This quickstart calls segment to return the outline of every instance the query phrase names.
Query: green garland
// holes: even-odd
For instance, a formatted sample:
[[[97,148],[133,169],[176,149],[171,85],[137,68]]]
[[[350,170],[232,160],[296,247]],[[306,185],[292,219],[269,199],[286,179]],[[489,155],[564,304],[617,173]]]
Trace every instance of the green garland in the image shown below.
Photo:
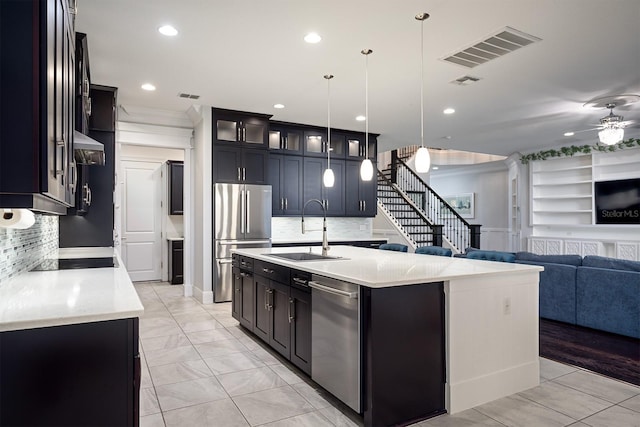
[[[520,157],[521,163],[525,165],[532,161],[543,160],[550,158],[568,156],[572,156],[576,154],[589,154],[593,151],[602,152],[613,152],[620,149],[640,147],[640,139],[635,138],[631,138],[613,145],[598,145],[600,144],[575,146],[575,145],[563,147],[556,149],[544,150],[534,153],[527,154]]]

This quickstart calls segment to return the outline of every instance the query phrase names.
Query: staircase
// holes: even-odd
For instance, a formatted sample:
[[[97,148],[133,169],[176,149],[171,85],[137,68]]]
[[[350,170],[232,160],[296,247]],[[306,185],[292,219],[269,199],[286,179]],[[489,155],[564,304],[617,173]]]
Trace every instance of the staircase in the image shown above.
[[[382,172],[378,171],[377,193],[378,203],[381,208],[385,210],[407,238],[417,247],[431,245],[442,246],[442,227],[438,225],[433,225],[419,208],[414,204],[412,200],[390,181],[390,170],[388,169]]]
[[[443,199],[436,193],[403,161],[402,157],[409,158],[417,149],[417,145],[400,150],[394,150],[391,154],[391,163],[386,169],[378,172],[378,203],[393,219],[402,231],[416,246],[433,245],[442,246],[443,240],[457,252],[461,252],[468,247],[480,248],[480,225],[470,224],[463,218]]]

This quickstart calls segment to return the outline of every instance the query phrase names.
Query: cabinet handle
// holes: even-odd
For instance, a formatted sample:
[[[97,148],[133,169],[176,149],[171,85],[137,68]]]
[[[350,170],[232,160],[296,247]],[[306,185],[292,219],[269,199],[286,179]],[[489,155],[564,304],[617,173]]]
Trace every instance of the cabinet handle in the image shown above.
[[[288,136],[286,137],[284,137],[284,149],[287,150],[288,148]]]
[[[242,180],[245,181],[246,181],[246,168],[242,168],[243,171],[242,176],[243,174]]]
[[[286,198],[284,199],[285,203],[284,210],[287,210],[288,208],[288,199]]]
[[[92,112],[92,100],[91,98],[87,98],[87,102],[86,111],[87,116],[91,116]]]
[[[289,298],[288,315],[289,323],[292,323],[293,320],[295,320],[295,306],[293,305],[294,301],[292,298]]]
[[[282,197],[280,200],[280,210],[284,210],[284,200]]]
[[[273,295],[273,289],[267,289],[266,292],[266,298],[267,302],[266,307],[269,312],[274,306]]]
[[[280,143],[279,148],[282,149],[285,147],[285,140],[283,136],[281,136],[280,139]]]
[[[59,147],[64,147],[65,145],[65,140],[63,139],[56,141],[56,145]]]
[[[246,142],[246,128],[243,128],[242,131],[242,141]]]
[[[237,169],[237,178],[239,182],[241,179],[241,169],[239,166]]]
[[[363,211],[367,210],[366,209],[366,200],[363,200]]]
[[[274,270],[266,268],[262,268],[262,270],[264,273],[273,274],[274,272]]]
[[[265,310],[269,310],[268,298],[268,294],[269,290],[267,287],[265,290],[265,294],[264,299],[265,301],[264,306]]]
[[[237,128],[237,140],[240,141],[241,141],[241,130],[239,126]]]
[[[308,286],[308,282],[305,280],[301,279],[297,277],[294,277],[292,280],[296,283],[297,283],[304,286]]]
[[[72,166],[73,177],[71,187],[73,193],[77,192],[76,191],[78,174],[77,171],[78,165],[76,165],[75,162]]]

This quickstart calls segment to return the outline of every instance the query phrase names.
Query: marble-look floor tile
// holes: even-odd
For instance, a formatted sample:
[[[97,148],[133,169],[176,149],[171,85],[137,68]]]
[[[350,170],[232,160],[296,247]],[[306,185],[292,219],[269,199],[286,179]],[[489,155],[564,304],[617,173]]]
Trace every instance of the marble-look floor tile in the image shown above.
[[[547,407],[569,416],[576,420],[579,420],[611,406],[611,403],[593,396],[568,387],[564,386],[553,381],[549,381],[538,386],[520,393],[519,395]]]
[[[422,422],[418,424],[421,427],[504,427],[504,425],[493,419],[473,409],[469,409],[452,415],[448,414],[441,415]]]
[[[265,366],[252,352],[244,352],[242,353],[236,353],[211,357],[212,358],[205,358],[204,361],[215,375],[217,375],[253,369]]]
[[[231,313],[232,311],[232,303],[230,302],[224,302],[226,303],[221,303],[203,304],[202,306],[205,310],[210,312],[227,313]]]
[[[319,412],[333,424],[337,427],[359,427],[363,425],[359,422],[357,422],[347,416],[335,407],[330,406],[319,410]]]
[[[308,413],[261,425],[261,427],[333,427],[335,425],[317,411]]]
[[[253,335],[252,333],[247,330],[243,327],[238,325],[239,326],[232,326],[226,327],[227,332],[228,331],[236,338],[252,337]]]
[[[180,334],[182,331],[177,323],[173,319],[164,317],[155,317],[153,318],[141,318],[139,326],[139,334],[142,339],[163,336]]]
[[[322,409],[331,406],[328,395],[325,392],[315,388],[305,382],[301,382],[292,385],[292,387],[310,403],[314,408],[318,409]]]
[[[204,359],[205,358],[224,355],[243,352],[248,352],[247,348],[236,339],[231,339],[227,340],[223,340],[200,344],[194,346]]]
[[[154,387],[148,366],[145,362],[141,361],[141,383],[140,388],[143,389],[151,387]]]
[[[224,327],[229,327],[238,326],[239,322],[235,319],[231,317],[227,318],[216,318],[216,321]]]
[[[147,352],[146,356],[149,368],[162,365],[173,363],[197,360],[201,359],[200,355],[192,345],[166,349],[161,349]]]
[[[314,408],[294,390],[289,386],[279,388],[266,390],[235,397],[233,399],[239,409],[252,426],[254,426],[288,418],[310,412],[314,411]]]
[[[175,383],[202,378],[209,377],[213,375],[211,371],[207,366],[203,360],[194,360],[151,367],[150,370],[153,380],[153,384],[156,386]]]
[[[162,412],[194,405],[228,398],[228,395],[215,377],[206,378],[159,386],[155,387]]]
[[[640,413],[640,394],[639,394],[634,397],[619,403],[619,405],[632,410],[636,412]]]
[[[297,374],[286,366],[281,364],[278,365],[269,365],[270,369],[271,369],[280,377],[284,380],[291,385],[300,383],[304,380]]]
[[[245,337],[237,337],[238,340],[243,344],[251,351],[253,351],[261,349],[262,347],[258,341],[254,338],[247,336],[243,336]]]
[[[217,341],[224,340],[234,339],[236,338],[228,331],[222,327],[218,328],[200,331],[191,332],[187,332],[187,336],[192,344],[200,344]]]
[[[617,405],[606,409],[582,420],[582,422],[592,427],[640,427],[640,414],[629,409]]]
[[[231,399],[224,399],[202,404],[200,404],[180,409],[168,411],[164,414],[167,427],[209,427],[213,426],[236,427],[245,427],[249,425]]]
[[[578,370],[576,367],[564,364],[548,359],[540,357],[540,374],[541,378],[548,380],[552,379],[574,372]]]
[[[511,427],[545,426],[546,427],[562,427],[577,421],[570,417],[526,399],[517,395],[513,395],[478,406],[474,409],[502,423]]]
[[[180,299],[178,300],[164,301],[167,308],[172,314],[184,314],[207,313],[201,306],[198,302],[192,299]]]
[[[280,378],[277,374],[267,367],[261,367],[247,370],[218,375],[217,378],[230,396],[237,396],[254,392],[277,388],[286,385],[286,382]]]
[[[268,351],[261,347],[261,348],[252,351],[261,361],[267,365],[274,365],[281,364],[281,362],[278,358]]]
[[[607,400],[612,403],[618,403],[628,399],[640,393],[640,387],[633,386],[622,382],[607,378],[603,376],[581,370],[558,378],[553,381],[561,384],[592,395],[601,399]]]
[[[146,338],[142,339],[143,347],[145,351],[150,351],[173,348],[191,345],[191,343],[187,336],[183,334],[178,334],[176,335],[169,335],[160,337]]]
[[[145,416],[141,416],[139,420],[139,427],[165,427],[165,424],[162,413],[158,413],[154,414]]]
[[[161,411],[159,406],[158,401],[156,394],[156,390],[153,388],[146,388],[140,390],[140,415],[143,416],[159,413]]]

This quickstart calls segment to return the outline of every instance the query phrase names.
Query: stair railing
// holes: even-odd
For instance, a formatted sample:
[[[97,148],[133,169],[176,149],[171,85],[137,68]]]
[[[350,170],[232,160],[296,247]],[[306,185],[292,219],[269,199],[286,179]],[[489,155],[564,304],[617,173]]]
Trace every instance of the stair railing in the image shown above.
[[[408,233],[409,235],[414,234],[418,234],[424,236],[431,236],[431,245],[442,246],[442,236],[443,238],[442,226],[434,224],[427,218],[422,210],[417,207],[411,198],[406,195],[403,191],[399,191],[396,184],[395,186],[388,177],[378,170],[378,179],[381,180],[391,188],[397,195],[401,197],[415,214],[422,219],[423,224],[419,225],[411,224],[412,229],[417,230],[412,233]],[[414,239],[414,244],[419,245],[416,243]],[[400,218],[396,218],[397,222]]]
[[[463,252],[466,247],[480,248],[481,225],[471,224],[467,221],[415,173],[398,155],[397,151],[393,150],[391,154],[391,182],[397,185],[405,193],[424,194],[421,204],[423,205],[424,215],[431,223],[442,224],[444,237],[458,250]]]

